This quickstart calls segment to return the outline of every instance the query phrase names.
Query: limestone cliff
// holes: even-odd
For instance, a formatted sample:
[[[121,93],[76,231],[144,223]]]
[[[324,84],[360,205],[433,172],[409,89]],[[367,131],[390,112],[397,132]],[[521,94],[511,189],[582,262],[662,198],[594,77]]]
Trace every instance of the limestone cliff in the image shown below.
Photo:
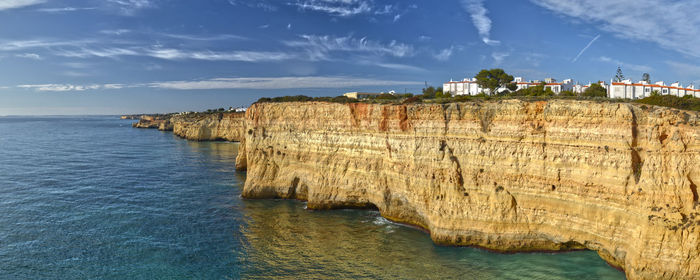
[[[121,119],[138,119],[138,122],[132,124],[132,127],[139,128],[144,128],[148,129],[151,128],[158,129],[162,131],[172,131],[172,124],[170,121],[171,115],[141,115],[137,117],[129,115],[131,116],[121,116]]]
[[[177,115],[169,119],[173,124],[173,133],[188,140],[205,141],[215,141],[219,140],[228,141],[239,141],[243,139],[244,129],[245,124],[244,113],[215,113],[211,114],[199,114]]]
[[[243,194],[247,198],[292,198],[308,200],[308,208],[377,207],[383,216],[396,221],[417,225],[429,230],[433,240],[441,244],[478,246],[499,251],[517,251],[587,249],[595,250],[609,263],[624,269],[629,279],[700,279],[700,220],[696,182],[700,182],[699,114],[670,109],[627,104],[561,100],[545,102],[504,101],[479,103],[386,105],[317,103],[260,103],[250,107],[245,119],[245,138],[239,153],[248,172]]]

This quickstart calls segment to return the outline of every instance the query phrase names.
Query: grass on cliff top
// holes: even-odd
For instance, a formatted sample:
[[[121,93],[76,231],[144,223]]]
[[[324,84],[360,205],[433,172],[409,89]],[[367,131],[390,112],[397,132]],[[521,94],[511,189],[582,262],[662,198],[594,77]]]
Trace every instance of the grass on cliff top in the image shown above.
[[[537,101],[560,100],[583,100],[603,102],[627,102],[666,107],[684,110],[695,111],[700,111],[700,98],[689,96],[680,97],[668,95],[655,95],[642,99],[637,100],[623,99],[612,99],[604,97],[594,97],[563,95],[531,96],[516,95],[510,94],[490,96],[483,94],[472,96],[467,96],[463,95],[451,97],[431,98],[426,98],[421,95],[414,96],[410,94],[402,95],[394,95],[387,94],[372,98],[359,100],[348,98],[344,96],[332,97],[310,97],[301,95],[270,98],[261,98],[255,103],[301,102],[315,102],[351,103],[388,104],[409,104],[414,103],[437,104],[443,104],[461,102],[477,102],[507,100]]]
[[[679,97],[667,95],[652,95],[652,96],[637,100],[633,102],[650,105],[660,106],[692,111],[700,111],[700,98],[696,98],[692,96],[688,95],[683,97]]]

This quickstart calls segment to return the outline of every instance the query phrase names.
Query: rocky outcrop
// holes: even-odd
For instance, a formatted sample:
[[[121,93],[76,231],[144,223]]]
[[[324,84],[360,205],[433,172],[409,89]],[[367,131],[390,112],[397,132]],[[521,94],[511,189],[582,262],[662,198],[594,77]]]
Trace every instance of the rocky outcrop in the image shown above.
[[[247,198],[290,198],[306,200],[310,209],[357,207],[375,207],[388,219],[422,227],[429,231],[432,239],[439,244],[477,246],[505,252],[551,250],[590,249],[614,266],[622,268],[630,279],[700,279],[700,221],[697,184],[700,180],[699,114],[669,109],[628,104],[560,100],[545,102],[502,101],[477,103],[392,105],[315,103],[258,103],[247,111],[245,136],[238,155],[248,172],[243,194]],[[219,125],[206,126],[210,132],[201,135],[211,135]]]
[[[132,124],[132,127],[136,128],[153,129],[158,129],[162,131],[172,131],[173,127],[171,121],[170,122],[171,116],[169,115],[142,115],[138,117],[138,122]],[[134,116],[122,116],[121,119],[129,119]]]
[[[131,125],[136,128],[143,128],[158,129],[162,131],[173,131],[175,135],[189,140],[200,141],[244,141],[245,117],[245,113],[225,113],[196,113],[172,115],[143,115],[139,117],[139,121]]]
[[[173,130],[174,134],[189,140],[202,141],[241,141],[244,137],[245,122],[244,113],[232,113],[191,114],[183,115],[176,115],[170,119],[173,125]]]

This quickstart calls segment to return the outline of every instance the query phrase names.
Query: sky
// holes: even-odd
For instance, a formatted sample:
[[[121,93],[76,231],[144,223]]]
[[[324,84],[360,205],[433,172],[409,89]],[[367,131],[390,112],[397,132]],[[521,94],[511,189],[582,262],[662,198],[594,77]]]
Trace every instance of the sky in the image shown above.
[[[199,111],[213,108],[247,106],[261,97],[289,95],[337,96],[349,91],[400,92],[420,93],[425,84],[439,86],[444,82],[473,76],[482,68],[502,68],[510,74],[532,80],[552,77],[560,80],[571,78],[580,83],[612,79],[619,65],[626,77],[637,81],[646,72],[656,81],[700,84],[700,0],[292,0],[0,0],[0,115],[57,115],[118,114]]]

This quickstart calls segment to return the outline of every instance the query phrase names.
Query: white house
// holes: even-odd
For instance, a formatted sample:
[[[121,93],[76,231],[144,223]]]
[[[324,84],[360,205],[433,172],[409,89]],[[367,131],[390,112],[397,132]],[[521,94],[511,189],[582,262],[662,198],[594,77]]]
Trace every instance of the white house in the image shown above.
[[[475,78],[471,79],[467,78],[461,81],[452,81],[443,84],[443,93],[449,93],[453,95],[476,95],[485,91],[477,83]]]
[[[612,82],[607,95],[611,98],[615,98],[638,99],[648,97],[655,91],[662,95],[671,95],[681,97],[686,95],[690,95],[696,97],[700,97],[700,89],[695,89],[693,85],[684,88],[678,81],[668,86],[662,81],[651,84],[645,81],[641,81],[634,83],[630,80],[625,80],[618,82]]]

